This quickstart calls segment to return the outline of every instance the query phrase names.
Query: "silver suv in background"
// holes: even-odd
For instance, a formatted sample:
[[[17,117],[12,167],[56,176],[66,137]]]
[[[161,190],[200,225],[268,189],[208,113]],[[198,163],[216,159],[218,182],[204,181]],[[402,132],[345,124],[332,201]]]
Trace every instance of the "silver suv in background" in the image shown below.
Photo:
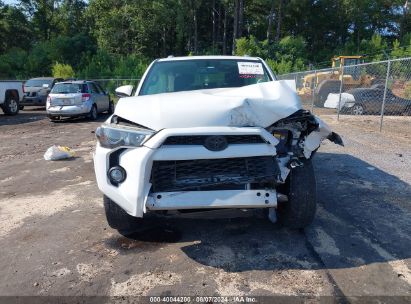
[[[55,83],[63,81],[63,78],[43,77],[38,78],[33,78],[28,80],[24,85],[24,90],[25,92],[23,100],[20,104],[20,109],[22,109],[26,106],[45,106],[47,97],[53,87]]]
[[[46,108],[48,117],[53,121],[58,120],[63,117],[76,117],[85,116],[92,120],[96,120],[99,113],[104,112],[111,114],[114,112],[114,104],[111,100],[109,95],[96,83],[91,81],[79,80],[81,81],[68,81],[55,84],[48,97]]]

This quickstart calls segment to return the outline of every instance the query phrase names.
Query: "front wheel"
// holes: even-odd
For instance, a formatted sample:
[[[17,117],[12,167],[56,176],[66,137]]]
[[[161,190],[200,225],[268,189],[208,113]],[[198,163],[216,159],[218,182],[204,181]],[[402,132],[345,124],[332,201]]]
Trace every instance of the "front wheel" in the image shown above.
[[[19,111],[19,102],[13,97],[7,97],[2,107],[3,110],[6,115],[11,115],[9,116],[16,115],[17,115]]]
[[[351,110],[352,114],[355,115],[363,115],[365,112],[364,107],[360,104],[354,104],[354,105]]]
[[[60,121],[60,116],[47,115],[51,122],[55,122]]]
[[[316,183],[314,169],[311,160],[307,160],[303,162],[303,166],[293,168],[290,172],[285,185],[285,193],[288,197],[288,201],[279,203],[277,210],[277,214],[278,222],[282,225],[289,228],[298,229],[308,226],[313,220],[315,215],[317,202],[316,195]]]
[[[104,205],[106,217],[108,223],[111,228],[118,230],[120,234],[124,235],[128,235],[134,232],[136,228],[137,224],[142,223],[142,218],[136,218],[131,216],[120,207],[116,203],[106,196],[104,194]]]

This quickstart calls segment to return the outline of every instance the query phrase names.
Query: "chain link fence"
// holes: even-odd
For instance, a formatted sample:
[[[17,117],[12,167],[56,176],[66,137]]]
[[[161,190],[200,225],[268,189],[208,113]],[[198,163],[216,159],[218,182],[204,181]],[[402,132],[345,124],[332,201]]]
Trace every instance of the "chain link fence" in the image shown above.
[[[410,119],[406,118],[406,127],[411,129],[411,58],[402,58],[376,62],[327,69],[315,70],[279,75],[279,79],[295,80],[298,94],[301,98],[303,107],[318,115],[336,115],[338,120],[359,118],[366,116],[368,120],[382,130],[384,121],[391,121],[402,116],[408,116]]]
[[[120,86],[127,85],[132,85],[136,88],[139,84],[140,78],[88,78],[84,80],[86,80],[93,81],[97,83],[106,91],[111,94],[115,94],[115,89]],[[12,78],[2,79],[0,77],[0,81],[17,81],[25,83],[25,82],[29,80],[30,79],[10,79]],[[74,78],[70,79],[66,81],[73,80],[77,80]]]

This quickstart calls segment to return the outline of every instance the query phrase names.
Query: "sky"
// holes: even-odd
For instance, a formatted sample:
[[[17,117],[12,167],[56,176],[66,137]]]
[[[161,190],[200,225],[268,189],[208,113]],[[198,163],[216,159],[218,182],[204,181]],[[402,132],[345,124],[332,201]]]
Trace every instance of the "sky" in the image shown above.
[[[2,1],[6,4],[16,4],[17,2],[17,0],[4,0]]]

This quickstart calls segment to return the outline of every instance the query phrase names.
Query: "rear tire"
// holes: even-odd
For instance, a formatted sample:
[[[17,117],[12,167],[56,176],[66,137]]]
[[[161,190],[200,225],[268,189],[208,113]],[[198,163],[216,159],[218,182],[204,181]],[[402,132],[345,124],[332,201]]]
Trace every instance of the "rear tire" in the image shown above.
[[[3,110],[5,115],[11,115],[9,116],[17,115],[19,111],[19,103],[15,96],[13,96],[10,94],[7,95],[4,104],[3,103],[2,108]]]
[[[134,232],[138,224],[142,222],[142,218],[136,218],[131,216],[120,207],[116,203],[106,196],[104,194],[104,205],[107,221],[110,227],[118,230],[120,234],[125,235],[129,235]]]
[[[89,113],[88,118],[93,121],[97,120],[98,116],[97,106],[95,105],[93,105]]]
[[[299,229],[304,228],[310,224],[313,220],[316,212],[316,206],[317,202],[316,195],[316,183],[314,169],[311,160],[307,160],[303,162],[303,166],[297,167],[292,169],[287,179],[285,187],[285,191],[288,196],[288,201],[284,203],[279,203],[277,210],[278,223],[283,226],[294,229]]]

